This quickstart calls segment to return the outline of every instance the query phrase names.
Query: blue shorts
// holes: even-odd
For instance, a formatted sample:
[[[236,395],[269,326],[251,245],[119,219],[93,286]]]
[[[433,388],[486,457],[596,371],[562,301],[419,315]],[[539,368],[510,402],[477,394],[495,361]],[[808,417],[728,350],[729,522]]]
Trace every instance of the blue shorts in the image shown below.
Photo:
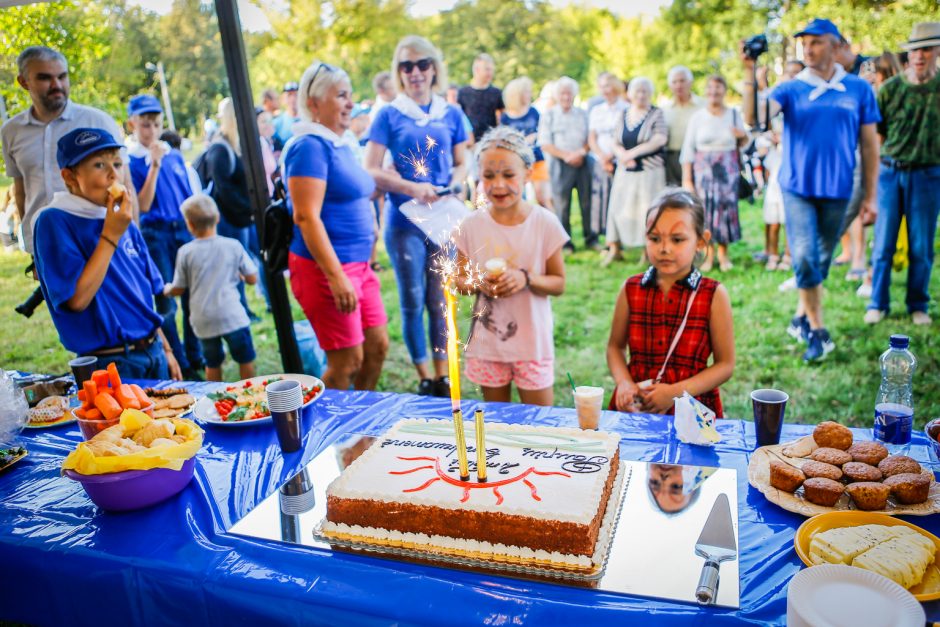
[[[251,334],[250,327],[245,327],[220,336],[200,340],[207,366],[213,368],[220,368],[225,358],[225,350],[222,343],[224,339],[235,362],[239,364],[246,364],[254,361],[256,357]]]

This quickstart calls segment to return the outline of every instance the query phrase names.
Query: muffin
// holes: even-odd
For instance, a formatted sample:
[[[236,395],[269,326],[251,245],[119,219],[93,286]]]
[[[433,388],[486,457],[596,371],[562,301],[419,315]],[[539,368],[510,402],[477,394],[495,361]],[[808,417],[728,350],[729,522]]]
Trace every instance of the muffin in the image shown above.
[[[776,488],[791,493],[796,491],[803,483],[805,479],[804,473],[798,468],[777,460],[770,461],[770,484]]]
[[[831,507],[837,502],[843,493],[844,487],[840,482],[822,477],[813,477],[805,480],[803,484],[804,494],[805,498],[810,502],[819,505]]]
[[[877,442],[868,441],[866,442],[856,442],[852,444],[846,452],[852,456],[854,461],[876,466],[884,459],[888,456],[888,450],[881,444]]]
[[[887,486],[897,501],[903,504],[909,505],[922,503],[927,500],[931,482],[930,478],[922,474],[906,473],[900,473],[889,477],[885,480],[883,485]]]
[[[886,507],[888,497],[890,493],[890,487],[882,483],[874,482],[857,482],[847,485],[846,490],[858,509],[867,511],[882,510]]]
[[[851,430],[844,426],[835,422],[829,421],[821,422],[814,430],[813,437],[816,443],[821,447],[833,448],[843,450],[849,449],[853,442],[853,436]]]
[[[902,455],[891,455],[878,463],[878,467],[886,478],[897,474],[908,473],[918,474],[922,471],[920,464],[912,458]]]
[[[822,477],[838,481],[843,477],[843,471],[838,467],[831,464],[819,461],[806,461],[800,468],[806,477],[810,478],[815,477]]]
[[[848,451],[827,447],[816,449],[810,456],[811,459],[817,461],[837,466],[841,466],[846,463],[853,461],[852,455]]]
[[[882,480],[882,472],[877,468],[865,463],[852,461],[843,465],[842,470],[846,478],[851,482],[878,482]]]

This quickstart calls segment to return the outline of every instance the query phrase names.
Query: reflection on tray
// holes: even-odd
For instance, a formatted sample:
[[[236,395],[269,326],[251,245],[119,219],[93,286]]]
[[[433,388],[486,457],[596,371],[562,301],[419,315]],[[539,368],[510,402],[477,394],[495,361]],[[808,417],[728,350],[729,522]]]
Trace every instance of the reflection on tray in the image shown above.
[[[490,561],[456,556],[430,556],[434,565],[454,566],[484,572],[498,571],[501,575],[590,587],[609,592],[661,598],[696,603],[695,593],[703,559],[695,555],[695,544],[717,496],[723,493],[728,496],[737,540],[737,475],[735,470],[621,460],[622,488],[612,491],[612,497],[619,496],[619,502],[611,501],[612,509],[622,519],[613,528],[606,551],[606,563],[602,558],[593,575],[505,563],[494,565]],[[292,482],[295,489],[305,481],[295,477],[277,493],[270,496],[230,529],[230,533],[309,546],[328,551],[341,544],[344,550],[382,551],[384,557],[398,560],[428,562],[428,554],[399,548],[364,545],[354,542],[330,540],[318,535],[318,529],[326,514],[326,486],[375,440],[357,435],[326,449],[311,461],[305,469],[310,488],[309,509],[295,513],[284,513],[283,493]],[[722,562],[716,606],[739,607],[739,561]]]

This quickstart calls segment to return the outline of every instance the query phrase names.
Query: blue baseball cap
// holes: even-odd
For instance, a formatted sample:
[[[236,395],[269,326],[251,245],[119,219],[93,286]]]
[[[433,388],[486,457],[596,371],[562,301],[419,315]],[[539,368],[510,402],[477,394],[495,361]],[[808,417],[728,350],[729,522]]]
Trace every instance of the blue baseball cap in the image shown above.
[[[78,128],[69,132],[58,140],[56,158],[60,169],[75,166],[88,156],[103,150],[115,148],[119,149],[124,147],[119,143],[105,130],[93,128]]]
[[[371,110],[369,106],[359,104],[355,104],[351,112],[350,118],[353,119],[361,115],[369,115]]]
[[[127,107],[127,112],[129,116],[139,115],[149,113],[162,113],[163,109],[158,99],[150,94],[140,94],[131,98]]]
[[[808,35],[813,35],[817,36],[829,34],[841,39],[844,39],[835,24],[828,19],[820,18],[815,18],[806,25],[803,30],[795,34],[795,37],[802,37]]]

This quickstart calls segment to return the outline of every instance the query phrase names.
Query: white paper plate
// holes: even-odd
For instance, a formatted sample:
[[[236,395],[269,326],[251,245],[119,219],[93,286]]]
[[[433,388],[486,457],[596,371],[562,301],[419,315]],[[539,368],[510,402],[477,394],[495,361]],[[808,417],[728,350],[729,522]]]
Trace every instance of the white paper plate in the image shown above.
[[[791,627],[856,627],[860,625],[867,627],[922,627],[926,621],[924,609],[913,595],[896,583],[873,572],[841,564],[826,564],[805,569],[792,578],[788,586],[787,609],[787,624]]]
[[[216,410],[213,401],[207,396],[203,396],[196,403],[193,409],[193,416],[200,422],[213,425],[229,427],[247,427],[272,423],[271,415],[253,420],[239,421],[223,421]],[[223,389],[227,387],[243,385],[248,381],[259,383],[269,379],[278,378],[285,380],[295,380],[300,382],[302,386],[310,388],[320,386],[320,392],[302,406],[305,408],[318,399],[324,393],[324,383],[316,377],[302,374],[282,374],[261,376],[232,383],[221,383],[218,389]]]

